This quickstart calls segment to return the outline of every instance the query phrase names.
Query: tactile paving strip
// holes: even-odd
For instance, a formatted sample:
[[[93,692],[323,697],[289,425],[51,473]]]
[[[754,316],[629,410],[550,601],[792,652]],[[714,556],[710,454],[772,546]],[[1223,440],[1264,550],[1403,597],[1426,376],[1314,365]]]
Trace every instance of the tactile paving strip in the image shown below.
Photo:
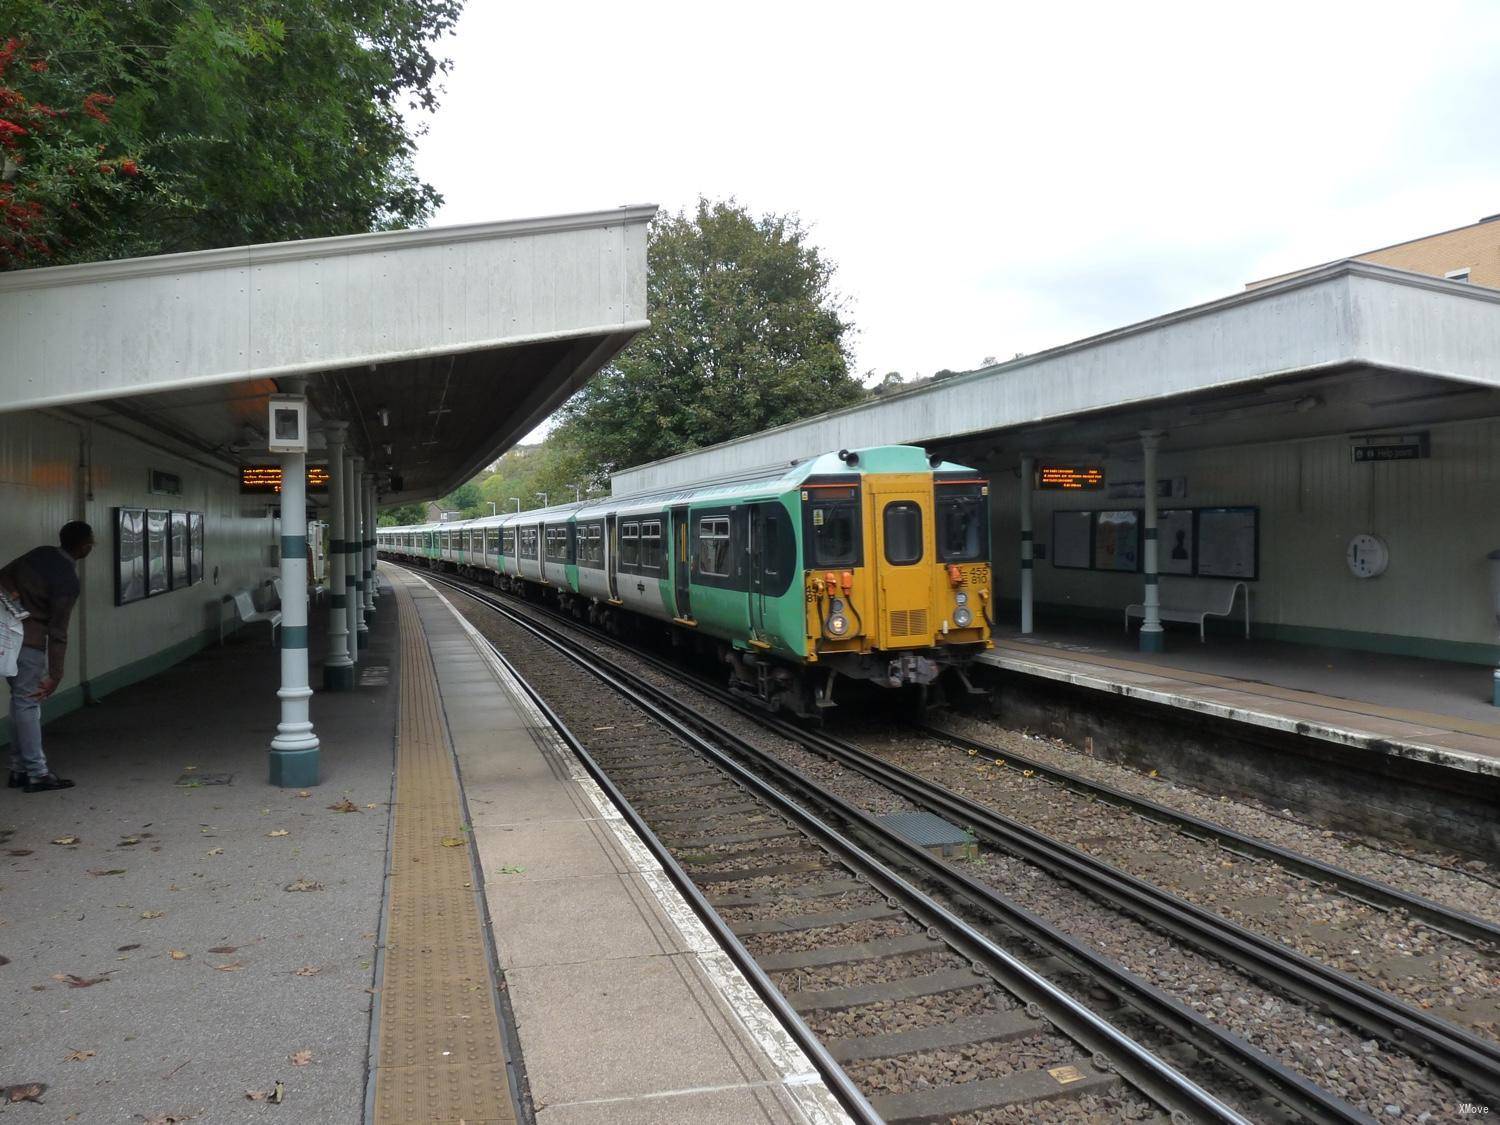
[[[410,1122],[515,1123],[484,932],[473,883],[470,834],[463,831],[463,812],[430,652],[410,593],[398,584],[394,591],[398,607],[402,653],[388,921],[375,1066],[374,1124],[381,1125]],[[461,846],[444,846],[443,839],[462,840]]]

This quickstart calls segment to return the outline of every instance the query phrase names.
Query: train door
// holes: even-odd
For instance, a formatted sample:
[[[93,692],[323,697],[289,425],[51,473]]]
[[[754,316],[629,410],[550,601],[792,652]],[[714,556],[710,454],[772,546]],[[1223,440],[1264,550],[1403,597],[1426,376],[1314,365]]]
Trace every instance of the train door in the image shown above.
[[[673,549],[672,553],[676,602],[676,615],[679,619],[692,620],[690,589],[692,546],[689,512],[686,506],[671,509],[672,537]]]
[[[931,555],[930,484],[929,475],[869,476],[875,556],[872,561],[878,569],[877,597],[881,639],[883,648],[911,647],[930,643],[932,623],[927,612],[932,599],[930,567],[917,565]]]
[[[766,574],[768,555],[768,511],[773,505],[760,503],[750,505],[749,530],[749,616],[753,639],[760,641],[765,641],[766,624],[765,620]]]
[[[613,512],[606,515],[606,569],[609,600],[616,604],[620,603],[616,565],[618,556],[616,516]]]

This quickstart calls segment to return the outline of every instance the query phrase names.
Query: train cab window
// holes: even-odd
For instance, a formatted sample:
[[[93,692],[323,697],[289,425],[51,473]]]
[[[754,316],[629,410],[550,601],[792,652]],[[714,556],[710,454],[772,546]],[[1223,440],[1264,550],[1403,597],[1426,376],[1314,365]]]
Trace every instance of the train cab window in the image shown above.
[[[852,488],[845,495],[842,489],[837,494],[813,493],[807,501],[808,521],[809,565],[816,567],[843,567],[860,565],[860,526],[858,501]]]
[[[698,538],[696,558],[698,572],[705,575],[724,577],[730,576],[730,525],[728,516],[700,517],[698,525]]]
[[[507,527],[501,530],[501,553],[506,556],[513,557],[516,555],[516,533],[514,528]]]
[[[919,561],[923,555],[922,538],[922,511],[918,504],[910,501],[897,501],[886,504],[883,515],[883,531],[885,558],[891,565],[910,565]]]
[[[661,570],[663,562],[662,527],[661,520],[641,522],[640,565],[643,570]]]
[[[632,522],[621,525],[620,534],[620,557],[619,561],[621,566],[632,567],[638,566],[640,561],[640,529],[638,523]]]
[[[940,482],[936,490],[937,551],[940,561],[947,563],[982,560],[987,557],[989,540],[987,488],[981,481],[946,486]]]

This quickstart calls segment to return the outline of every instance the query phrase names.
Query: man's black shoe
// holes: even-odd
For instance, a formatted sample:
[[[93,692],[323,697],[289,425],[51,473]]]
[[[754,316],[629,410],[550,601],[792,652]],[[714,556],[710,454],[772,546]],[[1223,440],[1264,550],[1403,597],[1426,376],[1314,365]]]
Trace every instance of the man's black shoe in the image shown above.
[[[13,770],[9,772],[8,788],[21,788],[28,780],[24,771],[17,771]]]
[[[24,792],[29,793],[65,789],[74,787],[74,781],[59,778],[54,773],[50,773],[41,778],[28,780],[24,787]]]

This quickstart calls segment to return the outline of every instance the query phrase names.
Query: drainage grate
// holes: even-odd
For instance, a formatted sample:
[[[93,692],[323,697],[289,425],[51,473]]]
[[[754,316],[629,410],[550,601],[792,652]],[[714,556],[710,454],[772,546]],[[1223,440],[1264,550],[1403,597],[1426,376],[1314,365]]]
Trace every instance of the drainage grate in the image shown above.
[[[181,774],[174,784],[178,786],[191,787],[222,785],[232,785],[233,773],[203,773],[193,772]]]
[[[877,821],[903,838],[944,858],[961,858],[974,859],[978,857],[978,844],[971,833],[930,812],[907,812],[876,817]]]

